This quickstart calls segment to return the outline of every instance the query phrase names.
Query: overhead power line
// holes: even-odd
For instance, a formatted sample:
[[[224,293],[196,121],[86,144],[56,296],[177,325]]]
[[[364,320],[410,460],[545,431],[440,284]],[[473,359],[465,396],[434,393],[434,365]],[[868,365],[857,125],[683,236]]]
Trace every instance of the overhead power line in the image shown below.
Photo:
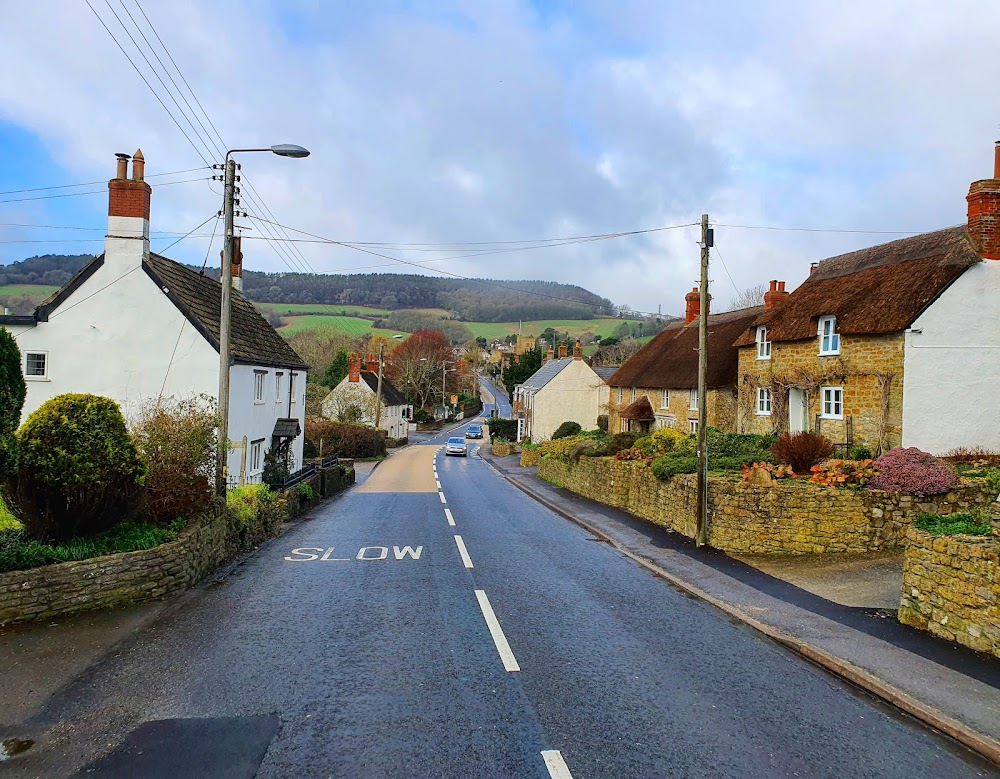
[[[20,198],[0,200],[0,204],[34,201],[50,199],[59,199],[84,195],[101,194],[107,194],[107,187],[102,189],[68,193],[44,195]],[[202,177],[176,181],[164,182],[157,184],[158,187],[188,183],[198,181],[207,181],[209,177]]]
[[[57,185],[4,191],[0,191],[0,195],[20,194],[24,193],[42,191],[100,185],[107,184],[107,180],[101,180],[74,184]],[[176,175],[210,169],[207,165],[178,171],[146,175],[146,178],[151,178]]]

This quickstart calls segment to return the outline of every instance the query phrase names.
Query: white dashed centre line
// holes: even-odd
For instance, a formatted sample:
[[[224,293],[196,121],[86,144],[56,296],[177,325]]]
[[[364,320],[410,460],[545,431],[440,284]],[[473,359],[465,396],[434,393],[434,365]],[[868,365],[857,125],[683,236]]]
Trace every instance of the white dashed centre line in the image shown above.
[[[440,481],[436,479],[436,486],[438,490],[442,490],[442,486]]]
[[[543,750],[541,754],[549,773],[551,779],[572,779],[572,776],[561,754],[558,750]]]
[[[454,538],[464,565],[467,569],[471,569],[474,567],[464,542],[461,536],[456,534]]]
[[[509,645],[485,592],[481,590],[474,590],[489,630],[505,668],[509,672],[519,672],[520,668]]]
[[[440,491],[438,492],[440,500],[441,504],[445,504],[446,503],[446,499],[444,493]]]
[[[455,521],[451,512],[448,508],[444,508],[445,515],[449,525],[453,527],[455,526]]]

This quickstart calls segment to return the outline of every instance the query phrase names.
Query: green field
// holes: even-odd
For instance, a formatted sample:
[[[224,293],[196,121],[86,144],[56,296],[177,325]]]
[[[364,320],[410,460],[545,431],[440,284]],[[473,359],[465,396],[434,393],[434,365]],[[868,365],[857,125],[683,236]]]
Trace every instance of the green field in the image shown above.
[[[306,315],[283,318],[285,325],[278,330],[283,336],[287,337],[306,330],[337,329],[344,331],[355,337],[359,337],[367,335],[384,335],[388,337],[398,333],[398,331],[382,328],[373,328],[371,320],[356,317],[344,316]]]
[[[20,297],[24,296],[33,298],[44,299],[59,289],[57,286],[41,285],[4,285],[0,287],[0,296],[7,297]]]
[[[543,331],[550,327],[561,333],[568,332],[570,337],[576,337],[585,332],[591,332],[603,336],[609,336],[622,320],[611,318],[600,318],[583,320],[544,320],[497,323],[463,322],[472,331],[475,337],[483,337],[490,341],[520,332],[527,336],[540,336]]]
[[[311,314],[342,315],[340,314],[367,316],[385,318],[389,316],[388,312],[379,309],[361,306],[325,304],[300,304],[255,302],[256,306],[263,310],[272,311],[282,316],[290,313],[294,315]]]

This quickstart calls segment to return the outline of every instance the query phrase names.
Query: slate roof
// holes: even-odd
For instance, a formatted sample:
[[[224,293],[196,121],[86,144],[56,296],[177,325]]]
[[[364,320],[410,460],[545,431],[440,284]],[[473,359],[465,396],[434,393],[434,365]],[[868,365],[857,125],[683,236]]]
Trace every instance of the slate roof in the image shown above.
[[[692,389],[698,387],[698,354],[699,330],[697,321],[688,326],[678,320],[673,322],[621,366],[608,382],[610,386],[670,389]],[[762,306],[709,315],[708,368],[708,389],[736,386],[738,351],[733,342],[754,323],[764,310]]]
[[[591,367],[597,375],[598,375],[606,384],[618,369],[618,366],[595,367]]]
[[[143,262],[143,269],[177,307],[214,347],[218,351],[221,313],[221,286],[218,282],[167,258],[150,253],[148,261]],[[234,290],[232,297],[231,337],[233,358],[236,363],[306,370],[308,365],[261,315],[249,300]]]
[[[386,406],[399,406],[408,405],[405,398],[383,374],[382,387],[382,403]],[[361,376],[374,394],[377,390],[378,384],[378,373],[369,371],[362,371]]]
[[[545,386],[573,361],[572,357],[558,358],[549,360],[519,386],[524,388],[538,390]]]
[[[804,283],[776,306],[765,312],[743,332],[736,342],[737,347],[754,344],[756,326],[767,326],[770,341],[804,340],[816,337],[819,316],[835,315],[837,332],[848,335],[875,335],[904,331],[952,283],[969,267],[982,260],[968,238],[965,225],[907,238],[823,260]]]

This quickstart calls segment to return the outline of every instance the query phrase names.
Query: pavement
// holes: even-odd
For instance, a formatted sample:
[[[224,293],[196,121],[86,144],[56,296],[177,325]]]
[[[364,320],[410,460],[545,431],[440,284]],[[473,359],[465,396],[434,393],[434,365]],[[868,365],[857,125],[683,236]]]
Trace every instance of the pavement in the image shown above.
[[[57,632],[45,624],[26,625],[17,635],[24,648],[16,670],[0,663],[0,743],[15,739],[31,748],[0,764],[0,777],[224,777],[228,779],[307,777],[487,777],[491,779],[645,779],[652,776],[697,779],[1000,777],[1000,770],[975,753],[830,673],[737,616],[722,601],[750,581],[758,598],[782,601],[779,581],[728,557],[696,559],[637,524],[574,505],[571,523],[552,495],[527,495],[506,462],[491,466],[485,446],[472,442],[468,458],[445,457],[438,443],[397,449],[352,490],[323,503],[281,535],[195,588],[116,628],[103,649],[71,664],[61,660],[46,676],[46,657],[67,657],[78,643],[74,623]],[[691,581],[682,587],[666,576],[662,557],[642,558],[621,541],[606,542],[615,524],[651,554],[670,555]],[[36,677],[33,704],[18,708],[14,672]],[[876,633],[890,623],[799,591],[799,596],[872,620]],[[707,593],[728,564],[726,593]]]
[[[819,555],[796,558],[729,557],[712,549],[697,549],[685,538],[613,508],[586,499],[539,479],[536,468],[521,468],[517,457],[494,458],[484,450],[483,456],[508,481],[550,509],[594,533],[643,566],[831,672],[873,694],[1000,765],[1000,664],[994,658],[967,650],[901,624],[897,620],[901,561],[896,553],[821,560]]]

